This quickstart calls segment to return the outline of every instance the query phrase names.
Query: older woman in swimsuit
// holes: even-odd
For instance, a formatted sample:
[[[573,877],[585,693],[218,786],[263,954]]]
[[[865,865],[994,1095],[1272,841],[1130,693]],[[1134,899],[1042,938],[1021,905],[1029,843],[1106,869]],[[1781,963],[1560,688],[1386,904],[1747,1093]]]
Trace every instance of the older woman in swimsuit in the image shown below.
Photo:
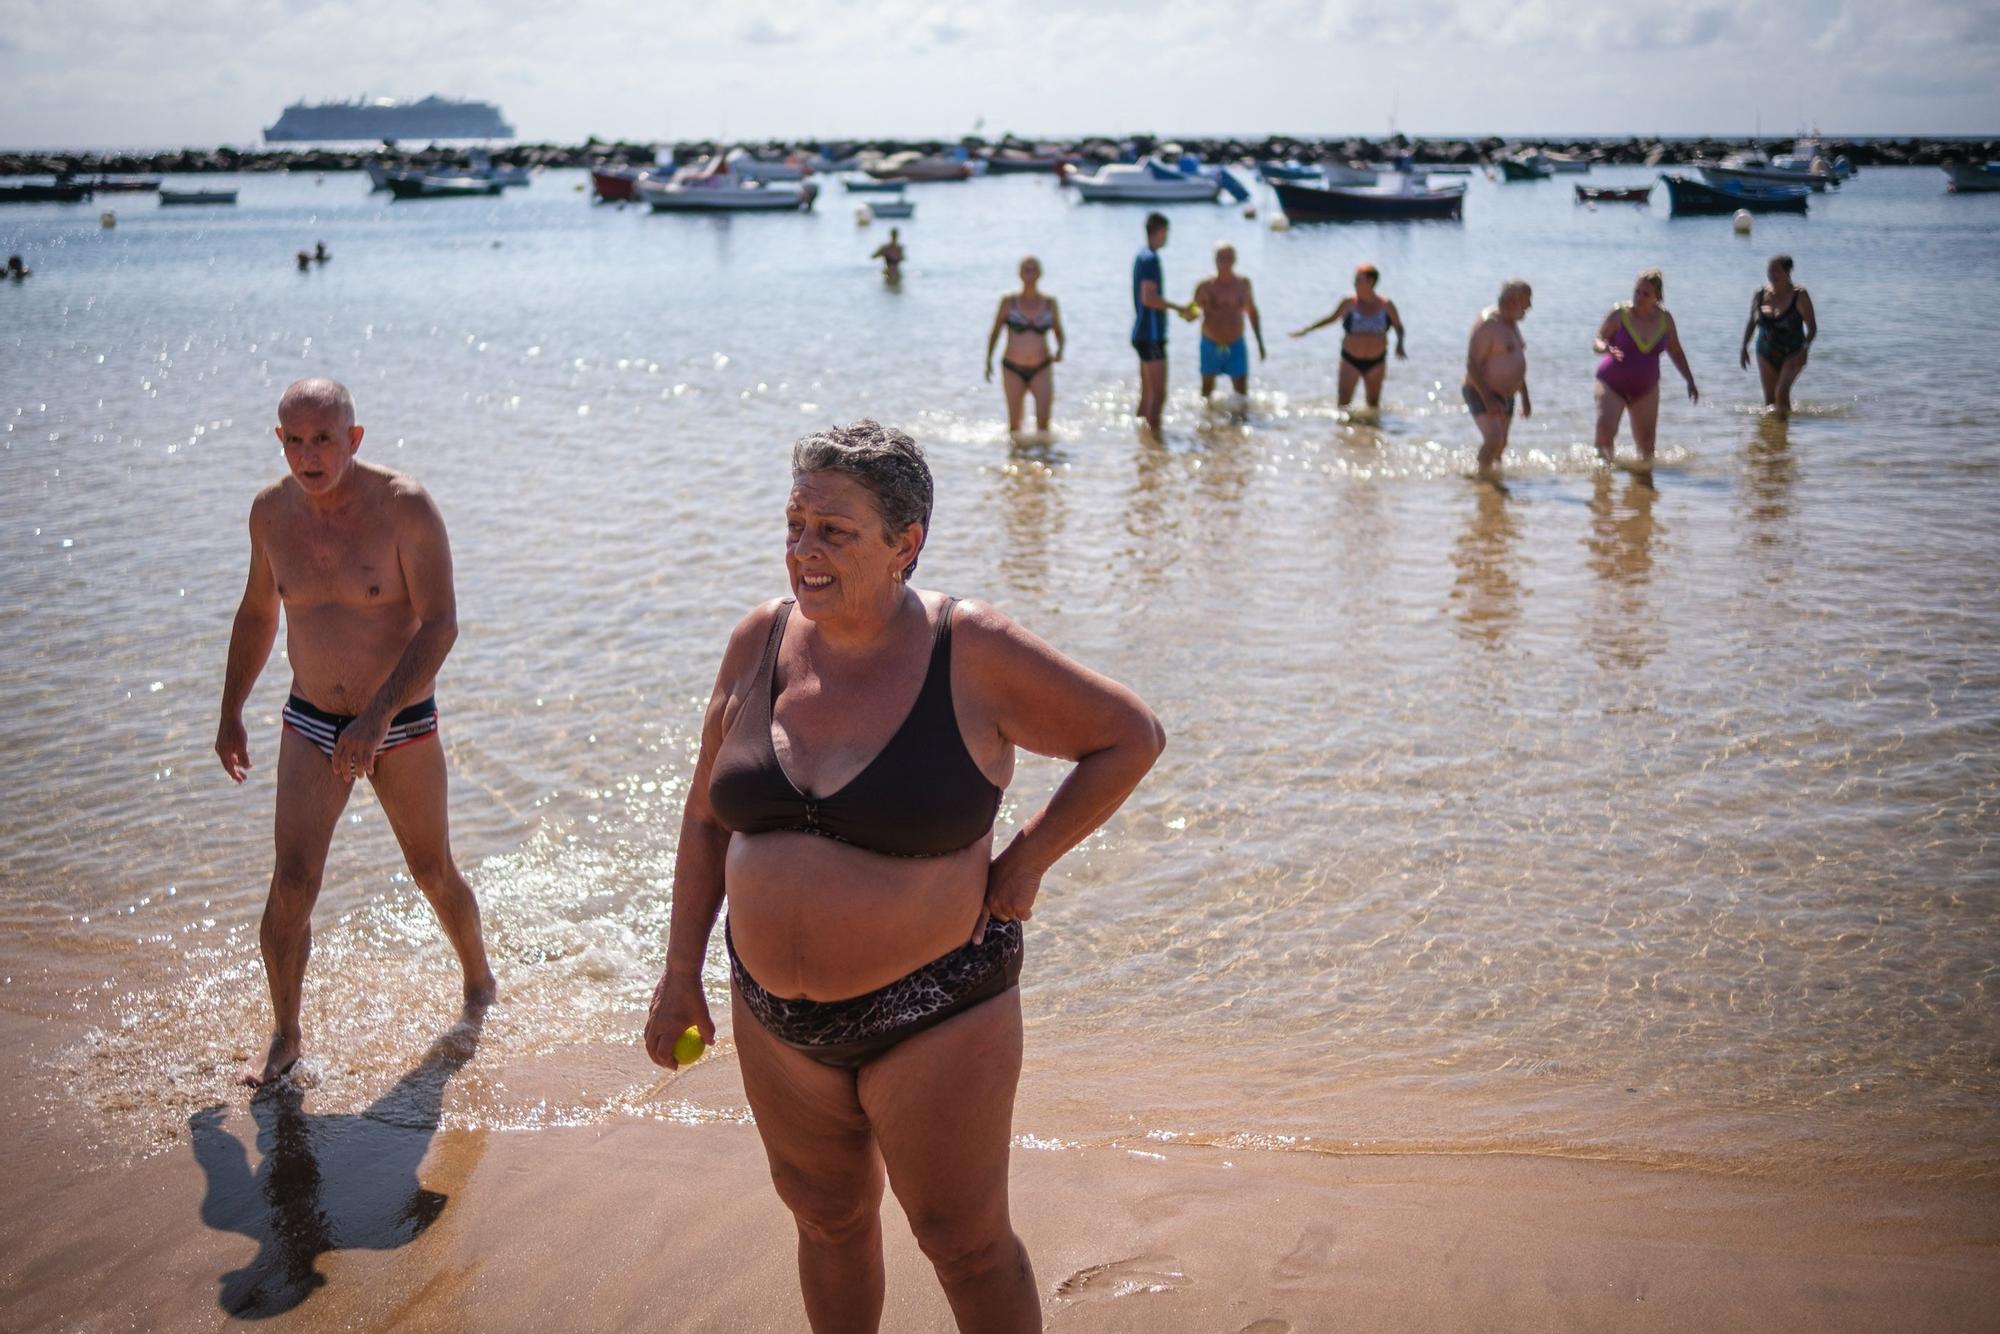
[[[1678,337],[1674,319],[1663,305],[1664,279],[1660,269],[1647,269],[1637,277],[1631,301],[1614,306],[1599,329],[1593,348],[1603,356],[1596,371],[1598,407],[1595,444],[1600,457],[1609,462],[1621,417],[1629,412],[1633,438],[1643,461],[1654,458],[1660,384],[1659,357],[1664,350],[1686,382],[1689,400],[1698,402],[1700,395]]]
[[[1365,383],[1367,407],[1379,408],[1388,350],[1388,333],[1393,327],[1396,337],[1395,356],[1404,359],[1404,329],[1394,303],[1378,294],[1379,270],[1371,264],[1363,264],[1355,270],[1354,289],[1328,316],[1291,334],[1295,339],[1339,321],[1344,328],[1339,375],[1339,406],[1348,407],[1358,383]]]
[[[1010,433],[1020,432],[1025,398],[1033,394],[1038,432],[1049,431],[1053,389],[1053,365],[1060,361],[1066,340],[1056,299],[1038,290],[1042,270],[1037,258],[1028,255],[1019,265],[1020,290],[1000,299],[990,332],[986,354],[985,377],[989,383],[993,378],[993,356],[1004,329],[1007,341],[1001,362]]]
[[[1809,294],[1792,283],[1793,258],[1783,254],[1774,256],[1767,267],[1767,284],[1754,294],[1740,352],[1740,363],[1745,369],[1750,365],[1751,339],[1755,334],[1757,363],[1765,404],[1781,421],[1792,415],[1791,389],[1807,363],[1808,351],[1817,334],[1816,314]]]
[[[937,1273],[960,1329],[1034,1331],[1041,1321],[1036,1281],[1007,1205],[1010,1120],[1023,1052],[1019,990],[1024,931],[1045,873],[1125,801],[1165,744],[1157,719],[1131,690],[1072,662],[994,608],[910,585],[931,522],[932,478],[910,437],[864,421],[802,439],[793,451],[785,565],[793,598],[759,605],[732,632],[708,709],[681,827],[667,958],[644,1031],[651,1059],[672,1069],[675,1039],[692,1025],[708,1040],[715,1032],[700,980],[713,923],[725,898],[736,1054],[778,1195],[795,1217],[804,1308],[813,1330],[874,1330],[885,1300],[880,1205],[886,1175]],[[1019,747],[1075,763],[1048,800],[995,856],[991,827]]]

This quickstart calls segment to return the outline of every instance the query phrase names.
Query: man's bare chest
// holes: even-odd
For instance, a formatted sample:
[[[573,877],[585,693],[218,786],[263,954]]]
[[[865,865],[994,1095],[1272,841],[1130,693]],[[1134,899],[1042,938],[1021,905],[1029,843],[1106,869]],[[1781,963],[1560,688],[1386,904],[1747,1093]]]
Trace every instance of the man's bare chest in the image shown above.
[[[269,544],[270,560],[281,598],[290,610],[322,606],[345,606],[360,609],[384,608],[408,603],[394,536],[362,525],[334,524],[294,525]]]

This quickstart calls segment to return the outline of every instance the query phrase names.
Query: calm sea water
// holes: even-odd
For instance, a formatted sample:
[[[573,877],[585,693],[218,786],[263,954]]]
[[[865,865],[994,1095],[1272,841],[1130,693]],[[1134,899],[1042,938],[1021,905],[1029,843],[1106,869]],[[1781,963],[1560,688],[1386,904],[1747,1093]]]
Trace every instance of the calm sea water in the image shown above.
[[[285,665],[275,657],[249,709],[257,775],[233,790],[209,753],[250,494],[283,467],[270,430],[280,389],[301,374],[337,375],[356,392],[369,458],[413,471],[437,496],[453,533],[463,634],[441,681],[457,847],[481,898],[507,1001],[445,1106],[452,1123],[529,1127],[634,1114],[699,1121],[743,1114],[703,1067],[662,1085],[633,1042],[664,945],[675,837],[700,714],[728,628],[755,601],[783,591],[781,509],[794,437],[866,413],[909,429],[929,449],[939,488],[926,579],[997,603],[1076,657],[1136,685],[1166,721],[1171,749],[1129,806],[1049,879],[1029,941],[1029,1058],[1016,1129],[1037,1144],[1155,1136],[1306,1149],[1511,1148],[1729,1166],[1771,1161],[1957,1176],[2000,1166],[1996,815],[2000,792],[2000,471],[1990,312],[2000,296],[2000,198],[1948,197],[1936,170],[1878,170],[1741,239],[1726,221],[1572,203],[1568,184],[1472,184],[1462,225],[1270,229],[1233,208],[1179,207],[1165,260],[1170,294],[1185,297],[1216,240],[1232,240],[1261,297],[1271,354],[1240,417],[1200,410],[1191,330],[1176,328],[1166,446],[1133,433],[1128,278],[1141,212],[1080,205],[1040,177],[918,188],[901,290],[886,288],[865,257],[884,236],[834,187],[814,215],[699,219],[589,206],[568,172],[495,200],[389,204],[357,177],[245,176],[238,208],[167,210],[128,196],[107,232],[92,207],[7,209],[0,236],[37,274],[0,292],[0,898],[7,1006],[88,1025],[82,1041],[16,1062],[49,1067],[45,1113],[137,1152],[170,1144],[264,1031],[257,938]],[[364,790],[335,842],[306,1005],[319,1107],[358,1111],[414,1062],[450,1013],[456,969]],[[1690,407],[1669,374],[1655,481],[1591,466],[1591,335],[1605,309],[1658,264],[1705,396]],[[992,303],[1033,251],[1076,341],[1057,373],[1057,440],[1016,447],[979,366]],[[1505,490],[1467,480],[1476,439],[1456,394],[1469,320],[1517,272],[1537,286],[1527,332],[1537,415],[1518,426]],[[1344,421],[1334,402],[1336,339],[1283,337],[1331,308],[1357,262],[1376,261],[1411,330],[1378,426]],[[1736,341],[1765,257],[1789,250],[1825,324],[1790,427],[1762,420]],[[1003,821],[1031,811],[1059,771],[1028,764]],[[302,276],[290,256],[323,239],[334,261]]]

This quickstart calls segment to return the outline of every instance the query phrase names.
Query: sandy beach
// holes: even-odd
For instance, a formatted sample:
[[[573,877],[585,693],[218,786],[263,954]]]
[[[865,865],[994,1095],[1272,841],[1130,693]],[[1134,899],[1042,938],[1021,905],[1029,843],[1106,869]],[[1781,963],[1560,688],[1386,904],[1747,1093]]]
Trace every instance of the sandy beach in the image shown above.
[[[1603,1330],[1938,1331],[1984,1328],[2000,1301],[2000,1187],[1710,1174],[1521,1155],[1331,1155],[1183,1147],[1139,1138],[1121,1147],[1016,1149],[1012,1174],[1016,1225],[1035,1258],[1046,1326],[1054,1330]],[[533,1330],[633,1328],[764,1331],[803,1330],[789,1220],[771,1190],[753,1127],[637,1119],[535,1132],[437,1130],[385,1100],[370,1116],[317,1115],[310,1090],[252,1100],[240,1093],[196,1116],[189,1142],[135,1164],[93,1154],[73,1127],[14,1136],[1,1164],[11,1185],[0,1238],[0,1324],[11,1330],[203,1329],[254,1318],[292,1329]],[[899,1209],[887,1206],[888,1331],[949,1330],[949,1312]],[[683,1077],[684,1093],[704,1105],[742,1102],[733,1062],[722,1054]],[[8,1017],[7,1045],[21,1058],[63,1026]],[[24,1125],[20,1086],[7,1095],[9,1125]]]

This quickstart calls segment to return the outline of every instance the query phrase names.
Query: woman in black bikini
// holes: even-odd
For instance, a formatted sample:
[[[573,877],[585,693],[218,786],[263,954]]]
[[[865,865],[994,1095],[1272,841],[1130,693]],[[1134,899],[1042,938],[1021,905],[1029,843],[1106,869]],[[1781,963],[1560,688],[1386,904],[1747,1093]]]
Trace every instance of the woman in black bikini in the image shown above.
[[[1344,408],[1350,406],[1357,383],[1365,383],[1367,407],[1379,408],[1388,350],[1388,333],[1393,327],[1396,337],[1395,356],[1403,359],[1405,331],[1394,303],[1378,294],[1379,270],[1371,264],[1363,264],[1355,270],[1355,291],[1345,299],[1328,316],[1291,334],[1295,339],[1339,321],[1344,329],[1339,376],[1339,405]]]
[[[1053,365],[1061,359],[1065,338],[1057,302],[1037,289],[1042,266],[1031,256],[1024,258],[1019,266],[1020,290],[1001,299],[989,334],[985,372],[988,383],[993,379],[993,356],[1004,328],[1008,338],[1001,362],[1010,433],[1020,432],[1025,396],[1034,396],[1038,432],[1046,433],[1049,429],[1053,391]]]
[[[1020,1070],[1022,933],[1047,870],[1114,812],[1153,765],[1165,741],[1156,718],[1133,692],[1068,660],[997,610],[909,585],[930,526],[931,475],[910,437],[866,421],[806,438],[794,448],[785,558],[793,599],[759,605],[733,631],[707,711],[681,827],[666,966],[650,1007],[644,1041],[653,1060],[672,1069],[675,1040],[689,1026],[714,1039],[702,974],[714,921],[725,898],[735,1052],[779,1196],[795,1216],[805,1312],[815,1331],[875,1329],[885,1297],[879,1203],[887,1175],[963,1329],[1038,1330],[1039,1296],[1027,1253],[1010,1225],[1007,1188],[1012,1106]],[[1049,799],[995,857],[992,824],[1018,748],[1076,762]]]
[[[1781,420],[1788,419],[1792,412],[1791,389],[1805,367],[1810,346],[1817,334],[1816,315],[1808,293],[1792,283],[1793,259],[1788,255],[1774,256],[1767,268],[1768,284],[1754,293],[1749,319],[1744,331],[1739,364],[1749,367],[1752,335],[1756,336],[1756,355],[1765,404]]]

